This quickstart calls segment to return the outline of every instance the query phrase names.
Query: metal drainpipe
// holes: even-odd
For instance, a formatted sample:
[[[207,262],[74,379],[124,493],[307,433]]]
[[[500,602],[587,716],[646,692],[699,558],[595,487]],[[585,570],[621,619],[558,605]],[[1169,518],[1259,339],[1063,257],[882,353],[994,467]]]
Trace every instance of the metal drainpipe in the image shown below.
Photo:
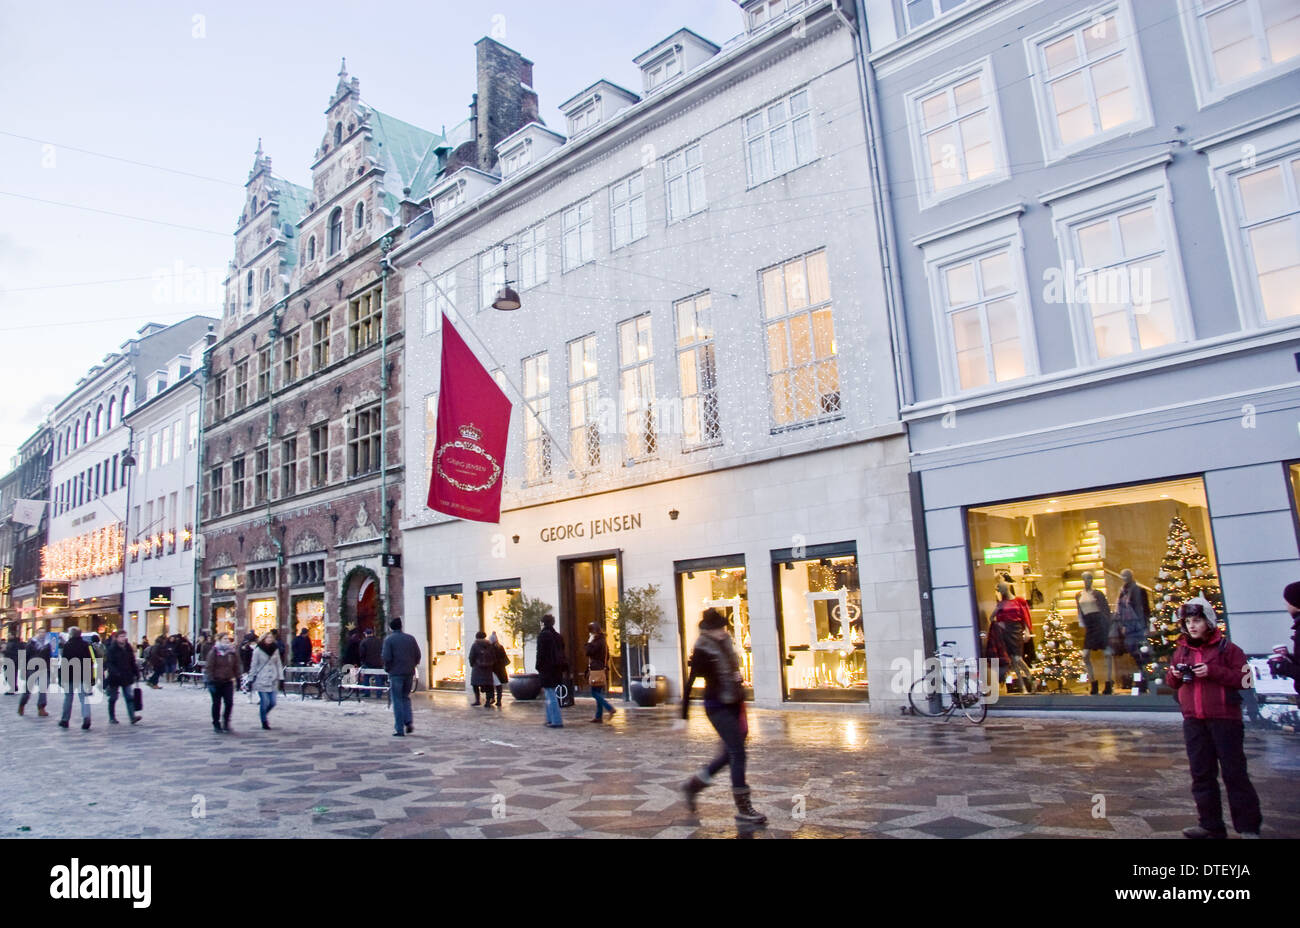
[[[266,533],[276,550],[277,577],[276,588],[277,612],[281,604],[281,591],[284,579],[284,555],[282,542],[275,536],[272,527],[272,501],[269,489],[270,467],[270,454],[274,425],[274,398],[276,394],[274,372],[276,367],[275,348],[276,343],[281,337],[281,324],[283,315],[287,310],[288,299],[286,296],[273,311],[272,323],[269,334],[271,342],[271,363],[268,372],[268,400],[266,431],[267,444],[266,501]],[[287,602],[285,611],[277,616],[277,624],[283,626],[283,620],[279,617],[288,613]],[[254,465],[256,482],[256,448],[254,448]]]
[[[387,353],[387,338],[389,315],[387,304],[387,283],[390,267],[387,255],[392,246],[391,236],[384,236],[380,243],[381,253],[380,267],[381,271],[381,360],[380,449],[382,540],[382,561],[384,581],[383,596],[384,615],[386,622],[392,618],[391,591],[391,568],[389,564],[391,550],[389,512],[387,501],[387,454],[386,409],[388,388]],[[379,631],[381,636],[386,633],[382,627]]]

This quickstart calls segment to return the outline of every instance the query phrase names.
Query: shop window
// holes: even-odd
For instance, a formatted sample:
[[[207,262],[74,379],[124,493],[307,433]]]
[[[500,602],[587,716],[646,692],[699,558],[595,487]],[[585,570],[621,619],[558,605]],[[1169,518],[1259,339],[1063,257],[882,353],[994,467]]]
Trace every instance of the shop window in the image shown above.
[[[426,589],[426,611],[428,651],[428,677],[431,687],[463,690],[466,683],[463,641],[463,601],[459,584],[451,587],[432,588]]]
[[[259,600],[251,600],[248,605],[250,628],[259,637],[274,629],[278,628],[278,623],[276,603],[275,599],[263,599]]]
[[[292,634],[295,638],[303,628],[307,629],[312,648],[313,663],[324,650],[325,606],[323,595],[295,597],[293,603],[293,625]]]
[[[1225,619],[1203,481],[1188,479],[1022,500],[968,510],[968,520],[977,628],[985,655],[1005,660],[1019,650],[1033,682],[1032,688],[1002,666],[1002,681],[1008,693],[1018,695],[1028,689],[1047,694],[1160,696],[1160,704],[1169,697],[1162,684],[1178,632],[1174,614],[1178,606],[1197,595],[1205,595]],[[1019,647],[1001,642],[1003,628],[989,629],[1003,595],[998,585],[1005,586],[1007,600],[1021,600],[1029,611],[1031,626]]]
[[[1294,504],[1294,510],[1297,520],[1297,528],[1300,532],[1300,463],[1292,463],[1288,469]]]
[[[381,335],[382,312],[380,300],[381,293],[375,290],[349,302],[349,353],[355,353],[378,343]]]
[[[717,608],[726,618],[740,663],[747,699],[753,699],[753,664],[750,631],[746,573],[743,556],[694,562],[679,562],[676,566],[683,652],[682,659],[685,668],[699,634],[698,623],[707,608]],[[692,693],[699,695],[703,690],[704,682],[698,679]]]
[[[858,564],[853,544],[806,549],[803,557],[782,554],[774,559],[774,578],[785,660],[785,695],[790,700],[858,701],[867,699],[867,671]]]
[[[223,604],[215,604],[213,608],[213,624],[216,634],[228,634],[234,636],[236,628],[236,611],[234,603],[227,603]]]
[[[479,602],[480,628],[490,637],[495,631],[499,642],[505,647],[511,662],[511,674],[525,672],[524,653],[521,644],[513,639],[505,628],[500,618],[500,613],[508,604],[511,597],[521,592],[517,580],[513,586],[479,590]]]

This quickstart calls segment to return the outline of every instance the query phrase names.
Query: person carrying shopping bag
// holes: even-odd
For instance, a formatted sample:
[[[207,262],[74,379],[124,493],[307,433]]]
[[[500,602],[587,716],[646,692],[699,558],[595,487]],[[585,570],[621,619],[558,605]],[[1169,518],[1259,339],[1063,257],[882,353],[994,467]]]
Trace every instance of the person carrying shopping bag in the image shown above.
[[[586,646],[586,655],[588,659],[588,681],[596,706],[596,714],[591,721],[598,724],[603,722],[602,710],[612,718],[616,711],[615,707],[604,697],[608,686],[608,672],[609,652],[607,639],[603,629],[598,623],[592,621],[589,625],[590,639]]]
[[[259,702],[259,713],[263,730],[270,730],[268,719],[269,712],[275,707],[277,691],[283,676],[283,666],[275,637],[268,632],[261,637],[253,651],[249,672],[250,680],[250,689],[258,694]]]

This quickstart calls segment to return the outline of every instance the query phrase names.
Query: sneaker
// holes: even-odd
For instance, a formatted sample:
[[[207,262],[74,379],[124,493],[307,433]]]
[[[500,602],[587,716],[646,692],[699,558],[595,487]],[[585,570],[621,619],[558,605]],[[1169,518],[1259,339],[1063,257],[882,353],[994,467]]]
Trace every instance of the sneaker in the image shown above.
[[[66,729],[69,728],[69,722],[65,720],[60,720],[58,723],[59,727]]]
[[[110,724],[120,724],[118,720],[115,718],[109,718]]]
[[[224,732],[222,728],[220,724],[221,723],[213,722],[213,727],[214,731],[218,733]]]
[[[142,719],[138,716],[133,716],[130,720],[131,725],[135,725],[139,723]]]
[[[413,733],[414,729],[412,724],[406,724],[405,727],[405,732],[408,734]]]
[[[399,731],[395,731],[392,736],[399,737],[404,737],[406,733]]]
[[[603,719],[599,716],[591,719],[590,722],[596,724],[603,724]]]
[[[84,719],[81,726],[82,730],[89,730],[91,727],[91,719]]]
[[[1226,832],[1212,832],[1198,825],[1196,825],[1183,829],[1182,833],[1185,838],[1198,840],[1203,839],[1226,839]]]

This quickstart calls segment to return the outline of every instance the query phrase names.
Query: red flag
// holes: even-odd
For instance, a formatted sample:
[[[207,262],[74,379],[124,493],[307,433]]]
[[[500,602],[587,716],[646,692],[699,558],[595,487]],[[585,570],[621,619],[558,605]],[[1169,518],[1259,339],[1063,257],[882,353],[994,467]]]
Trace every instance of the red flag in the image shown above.
[[[443,313],[441,368],[435,444],[427,504],[431,509],[468,520],[499,523],[502,481],[511,407],[510,402]]]

